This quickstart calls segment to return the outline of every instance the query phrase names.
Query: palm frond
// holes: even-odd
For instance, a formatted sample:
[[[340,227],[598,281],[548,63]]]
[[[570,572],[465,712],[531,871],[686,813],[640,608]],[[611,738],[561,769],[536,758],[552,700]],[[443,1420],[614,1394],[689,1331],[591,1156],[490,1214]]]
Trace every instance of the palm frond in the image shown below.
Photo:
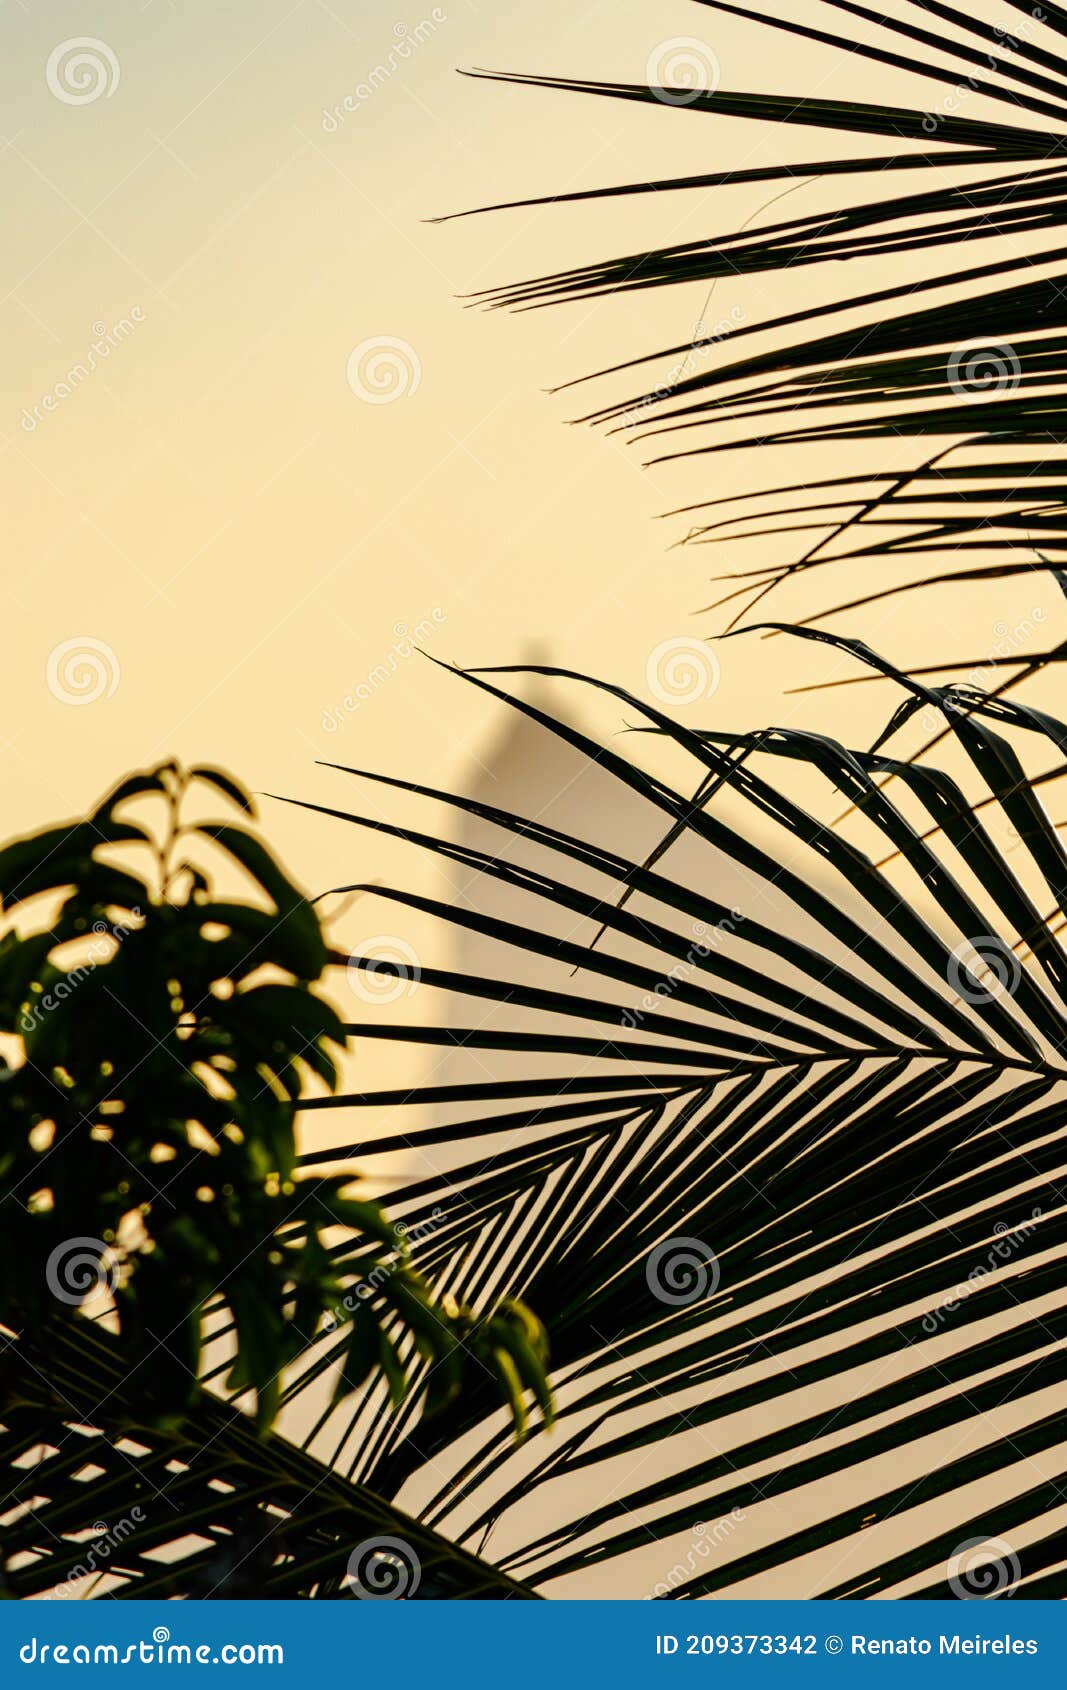
[[[835,1595],[902,1589],[944,1595],[946,1550],[980,1534],[1005,1539],[1044,1594],[1067,1589],[1043,1521],[1067,1467],[1062,1445],[1067,1331],[1058,1303],[1066,1243],[1063,1110],[1067,1077],[1067,957],[1053,929],[1067,893],[1067,856],[1017,748],[1049,741],[1062,756],[1067,728],[1027,706],[906,678],[856,643],[808,630],[904,689],[893,735],[919,710],[938,712],[967,775],[782,727],[749,734],[687,729],[623,692],[546,666],[535,672],[614,701],[645,728],[629,755],[508,691],[507,671],[470,673],[470,683],[513,706],[627,793],[670,848],[649,854],[557,828],[486,804],[391,780],[413,798],[449,802],[467,827],[499,838],[494,850],[340,806],[307,808],[432,850],[478,882],[477,899],[446,904],[386,885],[373,893],[491,947],[500,965],[481,972],[423,964],[419,994],[447,1006],[402,1026],[371,1018],[350,1031],[454,1052],[472,1065],[425,1088],[322,1099],[314,1108],[360,1108],[382,1124],[312,1160],[418,1157],[418,1175],[399,1178],[392,1205],[419,1239],[418,1261],[460,1294],[521,1294],[549,1327],[561,1418],[551,1444],[515,1449],[487,1394],[438,1427],[369,1406],[325,1420],[315,1436],[361,1484],[414,1499],[424,1521],[536,1588],[566,1595],[593,1567],[612,1565],[615,1593],[693,1596],[758,1589],[758,1579],[793,1565],[791,1593]],[[683,1550],[696,1522],[725,1521],[711,1562]],[[1008,1501],[976,1511],[968,1486],[994,1474]],[[844,799],[854,820],[838,832],[826,820]],[[701,803],[676,771],[691,764]]]
[[[85,1321],[57,1324],[45,1340],[11,1342],[2,1357],[6,1404],[0,1438],[4,1501],[0,1514],[5,1593],[16,1597],[61,1594],[131,1598],[346,1597],[357,1580],[363,1595],[397,1594],[418,1599],[523,1599],[532,1593],[450,1544],[376,1494],[345,1482],[280,1437],[258,1437],[249,1419],[202,1391],[194,1414],[172,1434],[145,1424],[125,1388],[122,1355],[108,1336]]]
[[[850,197],[840,205],[781,218],[759,229],[724,227],[711,196],[712,230],[702,239],[636,251],[481,291],[472,303],[521,310],[722,280],[826,268],[832,282],[829,298],[773,317],[708,323],[710,296],[686,338],[630,356],[583,379],[611,380],[616,395],[578,419],[621,431],[651,464],[736,452],[741,491],[688,503],[669,514],[693,518],[683,542],[712,545],[781,536],[795,555],[735,576],[723,598],[736,622],[778,584],[802,570],[844,562],[862,585],[841,603],[816,607],[820,617],[933,582],[995,581],[1063,555],[1064,409],[1067,393],[1063,304],[1064,145],[1067,96],[1061,11],[1014,3],[1019,25],[926,0],[907,0],[896,17],[844,0],[820,0],[805,23],[717,0],[697,0],[710,21],[722,13],[750,26],[754,47],[767,30],[816,45],[834,71],[844,55],[880,66],[889,86],[928,91],[928,106],[813,97],[800,89],[774,93],[484,72],[479,77],[649,106],[678,125],[716,119],[715,141],[730,120],[822,130],[836,142],[875,136],[892,144],[882,156],[799,160],[541,196],[485,209],[722,188],[754,181],[839,182]],[[857,440],[889,443],[861,473],[768,487],[752,445],[833,446]],[[848,265],[908,258],[919,260],[919,272],[889,286],[857,286]],[[999,117],[960,115],[961,89],[974,106]],[[913,185],[892,189],[901,172],[920,172]],[[797,507],[799,488],[818,492],[816,502]],[[856,197],[856,174],[868,181],[868,197]]]

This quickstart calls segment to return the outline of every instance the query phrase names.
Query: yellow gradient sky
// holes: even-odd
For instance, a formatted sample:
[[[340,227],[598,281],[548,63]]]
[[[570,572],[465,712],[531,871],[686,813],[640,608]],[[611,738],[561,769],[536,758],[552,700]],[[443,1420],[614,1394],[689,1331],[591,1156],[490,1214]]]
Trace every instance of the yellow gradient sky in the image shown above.
[[[429,624],[428,651],[458,663],[512,661],[533,650],[644,691],[647,653],[659,640],[713,626],[690,613],[708,600],[709,552],[668,550],[679,529],[651,520],[657,510],[733,486],[733,459],[646,474],[637,450],[563,423],[587,407],[584,393],[546,397],[544,389],[614,358],[682,340],[707,304],[703,286],[512,317],[463,309],[457,295],[571,262],[779,215],[765,186],[500,215],[433,227],[423,219],[498,197],[835,151],[823,138],[742,122],[469,82],[454,67],[495,66],[643,80],[650,54],[671,37],[700,37],[716,55],[725,86],[915,95],[908,79],[801,42],[770,42],[748,26],[691,3],[527,7],[466,1],[402,14],[373,0],[243,0],[233,5],[102,2],[5,7],[5,91],[0,181],[8,211],[0,290],[7,396],[0,425],[6,540],[4,827],[9,834],[85,806],[120,770],[165,753],[224,761],[255,787],[330,796],[313,763],[321,755],[465,783],[495,728],[483,704],[403,652],[406,630]],[[777,712],[780,681],[817,672],[779,643],[725,648],[720,710],[746,725]],[[418,390],[392,404],[361,401],[345,378],[352,348],[381,335],[404,340],[418,359]],[[88,637],[111,648],[119,684],[91,705],[71,706],[48,690],[48,663],[56,648]],[[841,284],[812,272],[719,285],[710,311],[752,321]],[[106,44],[108,92],[77,104],[55,96],[46,69],[58,45],[86,34]],[[317,889],[336,873],[321,830],[293,813],[275,813],[269,825],[299,874]],[[982,602],[966,631],[980,654],[997,617],[1023,615],[1017,589],[1011,603]],[[889,606],[885,635],[931,636],[927,614]],[[385,664],[397,672],[347,712],[342,701]],[[352,112],[343,108],[378,65],[390,70]],[[819,185],[795,188],[787,205],[799,210],[819,205]],[[73,385],[102,334],[118,343]]]

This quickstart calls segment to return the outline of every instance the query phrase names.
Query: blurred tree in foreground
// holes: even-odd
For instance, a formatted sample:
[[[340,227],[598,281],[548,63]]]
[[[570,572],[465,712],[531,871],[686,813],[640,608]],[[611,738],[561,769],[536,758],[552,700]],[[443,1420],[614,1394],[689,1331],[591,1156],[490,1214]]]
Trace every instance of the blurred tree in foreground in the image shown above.
[[[551,1419],[545,1332],[520,1302],[505,1302],[483,1316],[438,1296],[410,1262],[408,1244],[376,1203],[350,1195],[351,1176],[297,1176],[293,1113],[310,1081],[334,1091],[346,1028],[316,987],[330,959],[317,915],[254,833],[235,823],[184,819],[190,789],[210,793],[250,819],[253,802],[233,778],[215,767],[182,768],[170,762],[122,781],[88,817],[15,841],[0,851],[0,903],[8,915],[39,899],[48,912],[25,932],[10,928],[0,942],[0,1032],[18,1056],[1,1066],[0,1184],[9,1201],[0,1240],[1,1317],[12,1333],[37,1339],[57,1320],[81,1319],[87,1299],[115,1331],[127,1371],[125,1385],[148,1424],[178,1428],[197,1402],[206,1322],[232,1349],[227,1390],[252,1394],[261,1431],[276,1417],[284,1371],[323,1332],[339,1331],[336,1398],[384,1380],[394,1403],[417,1387],[433,1412],[458,1395],[470,1357],[497,1379],[521,1437],[530,1395]],[[255,889],[256,902],[221,900],[212,889],[213,867],[226,858]]]

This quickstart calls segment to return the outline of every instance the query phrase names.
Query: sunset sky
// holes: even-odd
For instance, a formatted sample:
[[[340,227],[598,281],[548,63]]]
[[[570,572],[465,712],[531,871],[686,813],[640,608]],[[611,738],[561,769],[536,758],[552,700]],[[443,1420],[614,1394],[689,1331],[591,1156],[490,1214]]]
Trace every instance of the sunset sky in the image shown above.
[[[8,832],[80,809],[125,768],[171,752],[228,763],[256,788],[326,795],[319,756],[465,783],[497,727],[481,701],[403,652],[420,624],[426,649],[449,663],[508,662],[535,652],[645,692],[648,652],[661,640],[715,630],[693,612],[709,601],[710,551],[668,549],[685,528],[651,520],[659,511],[733,486],[733,459],[643,473],[640,449],[564,423],[591,407],[587,390],[547,397],[545,389],[617,359],[679,342],[703,313],[750,322],[782,308],[781,277],[695,288],[518,315],[465,310],[458,295],[574,262],[778,215],[766,185],[516,212],[434,226],[425,219],[501,198],[789,156],[827,156],[826,137],[767,132],[763,125],[467,81],[456,68],[483,66],[640,80],[665,39],[703,42],[728,87],[817,85],[827,95],[895,80],[816,45],[769,43],[745,24],[692,3],[523,7],[466,1],[402,15],[371,0],[245,0],[231,6],[114,0],[95,11],[71,4],[7,5],[2,180],[9,215],[1,297],[7,376],[2,468],[7,537],[8,714],[3,739]],[[724,647],[721,710],[774,715],[782,675],[826,672],[778,643]],[[388,405],[361,399],[346,379],[352,350],[382,337],[404,342],[412,392]],[[104,696],[74,707],[48,689],[51,654],[85,639],[106,646]],[[335,870],[320,829],[278,812],[270,826],[300,875],[318,890]],[[60,98],[49,85],[49,56],[88,34],[105,82],[94,98]],[[896,617],[921,640],[926,622],[890,605],[882,611],[891,645]],[[794,305],[829,285],[808,271],[788,284]],[[816,207],[820,187],[800,185],[789,198],[795,209]],[[109,346],[83,380],[66,380],[102,340]],[[971,620],[979,653],[999,607]],[[386,685],[365,683],[384,664],[396,670]]]

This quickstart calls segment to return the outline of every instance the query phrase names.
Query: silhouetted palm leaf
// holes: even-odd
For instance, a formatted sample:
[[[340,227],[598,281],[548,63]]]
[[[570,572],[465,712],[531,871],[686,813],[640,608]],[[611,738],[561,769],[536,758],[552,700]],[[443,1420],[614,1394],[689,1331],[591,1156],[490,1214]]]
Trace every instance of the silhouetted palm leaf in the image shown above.
[[[382,1493],[417,1496],[425,1522],[479,1549],[492,1528],[498,1564],[539,1589],[632,1553],[656,1585],[699,1520],[749,1520],[735,1550],[694,1559],[659,1594],[707,1595],[810,1556],[789,1590],[841,1595],[946,1579],[945,1556],[974,1536],[999,1538],[1046,1592],[1065,1593],[1057,1537],[1033,1544],[1067,1469],[1062,1443],[1067,1324],[1059,1306],[1067,1225],[1057,1182],[1063,1169],[1067,959],[1052,929],[1067,894],[1067,856],[1012,743],[1034,738],[1067,750],[1067,727],[1025,706],[905,679],[855,642],[832,639],[838,649],[896,679],[905,697],[887,732],[902,734],[917,710],[938,714],[970,772],[965,786],[938,768],[781,727],[750,734],[687,730],[616,688],[602,687],[657,736],[634,744],[690,762],[701,798],[696,804],[679,781],[516,698],[513,706],[594,763],[647,809],[650,840],[668,829],[688,851],[684,876],[672,872],[673,845],[654,865],[589,832],[579,837],[477,801],[408,786],[500,834],[493,852],[345,808],[307,807],[426,847],[474,876],[484,891],[470,909],[378,885],[373,894],[499,945],[500,969],[481,975],[422,965],[420,992],[470,1006],[405,1027],[361,1022],[351,1032],[474,1053],[487,1067],[456,1083],[318,1101],[369,1110],[383,1125],[310,1161],[422,1156],[426,1169],[398,1186],[390,1205],[422,1240],[417,1259],[463,1295],[510,1291],[529,1299],[550,1330],[561,1420],[552,1441],[515,1450],[487,1395],[440,1424],[338,1410],[316,1435],[349,1472]],[[716,1255],[704,1294],[665,1300],[656,1261],[683,1247]],[[1010,1500],[976,1510],[966,1486],[995,1474]],[[855,808],[851,830],[826,827],[843,800]],[[486,671],[469,678],[496,699],[509,696]],[[937,1501],[936,1530],[919,1510]],[[903,1515],[911,1551],[898,1553]]]
[[[743,612],[797,570],[844,560],[857,566],[856,604],[932,580],[976,581],[1017,574],[1063,555],[1067,373],[1062,226],[1067,178],[1061,160],[1067,116],[1067,58],[1060,50],[1067,12],[1012,0],[1017,26],[925,0],[905,0],[898,18],[843,0],[819,0],[805,24],[716,0],[698,0],[706,32],[720,13],[751,23],[754,49],[766,30],[820,44],[832,69],[840,52],[884,67],[888,87],[927,88],[927,108],[814,98],[804,87],[761,93],[501,74],[497,80],[648,105],[704,143],[704,121],[731,118],[889,140],[892,149],[881,156],[806,160],[565,193],[493,207],[704,190],[751,181],[837,181],[850,197],[839,208],[783,218],[762,229],[715,227],[703,240],[634,252],[481,292],[477,303],[521,309],[687,284],[830,265],[831,294],[825,303],[709,327],[704,319],[675,343],[596,372],[624,389],[584,418],[622,431],[657,463],[765,444],[922,441],[910,460],[873,451],[863,472],[768,487],[758,453],[739,458],[742,492],[706,496],[670,514],[690,517],[689,542],[708,544],[817,530],[816,542],[784,560],[737,573],[726,601]],[[913,255],[918,271],[892,286],[856,288],[851,261]],[[955,115],[961,93],[1002,119]],[[997,238],[994,250],[971,259],[965,245]],[[867,177],[869,199],[856,201],[856,174]],[[892,191],[902,172],[918,174],[914,184]]]
[[[277,1436],[258,1438],[250,1421],[203,1392],[196,1413],[174,1434],[147,1427],[125,1389],[121,1357],[106,1335],[83,1322],[58,1324],[35,1344],[9,1343],[2,1360],[7,1409],[0,1433],[0,1463],[6,1500],[0,1514],[6,1594],[22,1597],[56,1592],[142,1599],[153,1597],[335,1597],[346,1593],[350,1557],[377,1544],[392,1562],[369,1572],[381,1591],[400,1579],[400,1594],[423,1599],[503,1599],[530,1594],[442,1539],[367,1489],[350,1485]]]

